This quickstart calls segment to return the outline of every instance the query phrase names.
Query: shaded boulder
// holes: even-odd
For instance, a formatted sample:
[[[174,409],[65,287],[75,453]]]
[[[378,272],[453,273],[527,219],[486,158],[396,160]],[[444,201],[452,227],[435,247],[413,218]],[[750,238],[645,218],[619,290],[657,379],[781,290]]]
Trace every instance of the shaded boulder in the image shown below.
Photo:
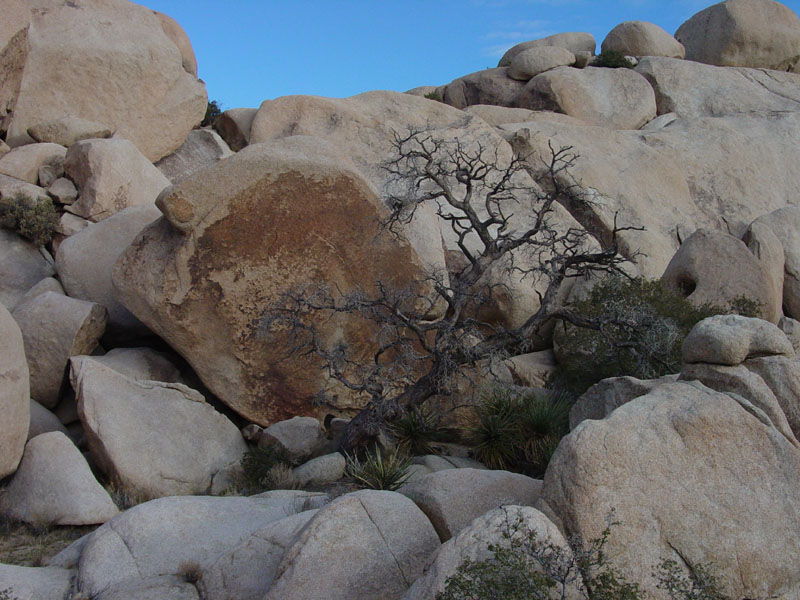
[[[277,446],[287,457],[291,461],[297,464],[308,459],[321,448],[324,442],[324,437],[321,424],[315,417],[293,417],[292,418],[274,423],[268,427],[261,433],[258,443],[259,447]]]
[[[773,426],[765,414],[739,395],[715,392],[696,382],[667,384],[620,407],[604,420],[586,420],[562,440],[547,469],[539,508],[562,524],[565,535],[580,535],[585,541],[600,538],[612,510],[614,522],[604,551],[610,565],[618,569],[627,580],[638,583],[645,594],[659,600],[670,596],[657,587],[654,570],[663,559],[675,560],[684,577],[699,565],[713,565],[721,594],[736,598],[791,597],[800,591],[800,578],[792,560],[775,560],[776,556],[791,557],[800,555],[800,492],[800,450]]]
[[[329,600],[389,600],[400,599],[414,580],[420,576],[426,560],[439,546],[439,541],[431,524],[423,513],[410,500],[394,492],[364,490],[340,497],[319,511],[302,530],[284,555],[275,580],[264,600],[303,600],[311,598],[325,598]]]
[[[610,51],[615,51],[627,56],[641,57],[648,56],[660,56],[683,59],[686,52],[682,44],[666,31],[658,25],[643,21],[627,21],[618,25],[611,30],[602,43],[601,48],[603,52]]]
[[[425,267],[407,241],[380,233],[379,221],[387,212],[372,188],[332,146],[321,141],[294,150],[291,140],[253,145],[163,193],[157,202],[165,216],[143,230],[114,267],[113,280],[118,299],[133,313],[188,360],[205,384],[225,403],[251,421],[264,425],[295,415],[316,414],[309,400],[321,389],[325,374],[308,363],[308,357],[286,359],[294,342],[269,334],[262,323],[267,312],[287,291],[296,291],[316,282],[347,293],[360,288],[371,294],[376,281],[401,289],[421,279]],[[358,357],[371,353],[374,327],[357,318],[346,316],[319,324],[323,340],[348,340]],[[338,398],[339,408],[353,407],[353,397],[344,390]],[[307,236],[309,222],[314,224],[314,235]]]
[[[181,382],[180,371],[166,355],[147,347],[138,348],[115,348],[101,356],[93,356],[91,359],[131,379],[140,380],[148,380],[172,383]]]
[[[40,167],[54,163],[62,165],[66,154],[66,148],[58,144],[46,143],[37,143],[15,148],[0,158],[0,173],[9,176],[19,179],[31,184],[36,185],[39,181],[39,171]]]
[[[1,81],[0,97],[7,98],[12,108],[6,120],[7,140],[11,146],[24,144],[31,140],[27,130],[69,116],[94,122],[124,138],[131,140],[150,161],[155,161],[176,149],[195,125],[201,121],[208,104],[204,84],[184,68],[184,55],[171,36],[166,33],[156,13],[140,5],[122,0],[80,0],[80,4],[47,1],[43,9],[29,12],[30,25],[20,40],[10,42],[13,49],[25,48],[3,54],[0,70],[13,74]]]
[[[793,206],[788,206],[759,217],[752,225],[758,224],[767,226],[775,235],[781,243],[784,255],[784,273],[782,297],[782,304],[786,311],[788,316],[795,318],[800,317],[800,208]]]
[[[30,424],[27,439],[29,441],[33,438],[45,433],[58,431],[65,435],[69,435],[66,429],[57,416],[49,410],[45,408],[37,402],[31,399],[29,402],[30,410]]]
[[[541,481],[519,474],[506,471],[484,470],[469,468],[445,469],[421,476],[402,487],[399,491],[414,501],[431,520],[442,543],[455,535],[477,517],[503,504],[516,504],[532,506],[538,498],[541,488]]]
[[[476,563],[491,560],[495,554],[488,546],[507,547],[512,543],[518,542],[523,545],[532,535],[541,547],[550,545],[561,550],[565,558],[571,557],[572,553],[567,541],[555,525],[541,512],[531,507],[510,505],[496,508],[477,518],[455,536],[443,544],[426,565],[424,574],[416,580],[402,600],[435,600],[446,588],[448,579],[456,574],[459,568],[468,561]],[[584,597],[577,586],[573,583],[566,588],[564,598],[568,600],[577,600]]]
[[[293,478],[299,486],[303,487],[309,485],[318,485],[333,482],[340,479],[344,476],[346,465],[346,458],[341,454],[336,452],[312,459],[304,463],[292,471]]]
[[[782,71],[796,71],[800,56],[800,20],[796,13],[781,3],[771,0],[726,0],[700,11],[680,26],[675,34],[676,39],[686,47],[686,59],[693,61],[720,66],[747,67],[771,69]]]
[[[70,591],[73,572],[69,570],[55,567],[28,567],[0,564],[0,591],[5,590],[9,592],[11,600],[30,600],[53,599],[59,600],[66,597]]]
[[[26,360],[22,334],[18,325],[6,309],[0,304],[0,334],[4,342],[3,349],[0,353],[0,413],[2,417],[0,424],[0,480],[15,471],[22,457],[30,422],[30,389],[28,365]]]
[[[549,36],[535,40],[520,43],[509,49],[501,58],[497,67],[509,66],[516,56],[527,49],[540,47],[553,46],[564,48],[570,51],[574,54],[581,52],[588,52],[593,55],[596,49],[596,42],[594,38],[590,33],[582,32],[568,32]]]
[[[532,47],[516,55],[509,66],[508,76],[514,79],[527,82],[533,77],[541,73],[560,66],[572,66],[575,62],[575,55],[567,49],[555,46]]]
[[[785,356],[791,358],[795,356],[793,347],[785,335],[776,325],[760,319],[743,317],[739,315],[717,315],[703,320],[694,326],[684,341],[682,349],[682,359],[684,363],[706,363],[735,366],[750,358],[762,356]]]
[[[8,310],[12,310],[29,290],[42,280],[56,273],[52,264],[35,245],[13,232],[0,228],[0,301]]]
[[[516,105],[523,108],[561,112],[591,124],[616,129],[637,129],[656,116],[656,105],[654,91],[645,78],[631,69],[614,69],[591,67],[580,69],[560,67],[540,74],[532,78],[518,96]]]
[[[224,111],[214,122],[214,128],[217,132],[227,144],[232,151],[237,152],[245,147],[249,144],[252,124],[258,110],[254,108],[238,108]]]
[[[107,310],[98,304],[72,298],[53,292],[46,292],[17,307],[13,313],[22,333],[30,375],[31,397],[47,408],[52,408],[59,402],[62,385],[66,375],[66,368],[70,357],[91,353],[96,347],[107,323]]]
[[[155,166],[174,184],[178,183],[188,178],[198,170],[214,164],[218,161],[234,154],[226,143],[215,131],[208,129],[198,129],[190,132],[183,144],[174,152],[158,161]]]
[[[152,497],[209,492],[214,474],[239,461],[247,448],[235,425],[206,402],[201,394],[179,383],[133,380],[87,357],[79,357],[72,360],[71,379],[78,401],[78,412],[86,433],[90,451],[95,463],[119,488],[143,497]]]
[[[170,184],[169,180],[141,154],[129,140],[116,139],[86,140],[75,144],[68,150],[65,162],[65,171],[78,187],[80,193],[78,199],[67,208],[69,212],[96,222],[104,219],[128,207],[140,205],[153,205],[159,193]]]
[[[524,82],[510,77],[508,66],[478,71],[461,77],[444,86],[442,98],[444,103],[460,109],[477,104],[508,106],[515,106],[517,97],[524,88]]]
[[[210,497],[183,496],[157,499],[131,508],[100,527],[84,543],[76,576],[76,589],[92,597],[110,589],[132,587],[158,577],[179,574],[186,565],[196,565],[200,571],[243,543],[255,532],[294,513],[291,504],[267,499],[236,497]]]
[[[24,455],[19,467],[0,498],[0,513],[13,520],[23,521],[36,526],[49,525],[83,525],[102,524],[117,515],[119,511],[105,489],[98,483],[81,453],[68,437],[59,431],[38,435],[26,444]]]
[[[133,337],[147,335],[150,331],[116,299],[112,286],[112,269],[116,261],[144,228],[162,215],[153,204],[126,208],[97,223],[92,224],[66,239],[59,247],[56,256],[56,269],[67,293],[73,297],[97,303],[107,308],[109,315],[109,333],[119,337]]]
[[[63,177],[58,177],[47,189],[47,194],[56,202],[63,205],[70,205],[74,203],[78,196],[78,192],[77,189],[72,181]]]
[[[697,306],[710,304],[725,308],[738,299],[743,297],[758,304],[758,314],[770,322],[777,323],[780,317],[780,300],[771,279],[763,266],[742,241],[731,235],[720,231],[699,229],[683,243],[668,265],[661,279],[667,287],[681,293]]]
[[[41,143],[48,142],[68,147],[79,141],[87,139],[96,139],[112,137],[113,132],[103,125],[74,116],[66,116],[50,121],[36,124],[28,129],[28,134],[36,141]]]

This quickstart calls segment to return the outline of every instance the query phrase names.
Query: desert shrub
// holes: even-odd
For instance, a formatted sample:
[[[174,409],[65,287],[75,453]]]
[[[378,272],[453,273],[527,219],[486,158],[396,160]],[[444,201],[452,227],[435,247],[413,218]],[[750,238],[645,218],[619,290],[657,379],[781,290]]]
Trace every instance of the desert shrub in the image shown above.
[[[679,372],[680,368],[682,343],[694,325],[702,319],[718,314],[738,313],[747,316],[759,316],[762,305],[746,298],[737,298],[727,307],[709,305],[695,306],[679,292],[669,289],[661,281],[615,277],[609,278],[595,286],[586,298],[572,304],[571,309],[576,315],[598,320],[605,323],[599,330],[574,326],[566,322],[557,325],[559,367],[551,383],[579,395],[595,383],[608,377],[627,376],[648,379]]]
[[[389,430],[400,452],[412,456],[419,455],[436,454],[435,443],[446,441],[451,436],[448,429],[440,425],[440,416],[431,409],[424,405],[420,407],[414,407],[392,423]]]
[[[180,579],[189,584],[196,584],[202,579],[203,573],[201,565],[195,561],[184,561],[179,565],[177,574]]]
[[[286,489],[279,486],[290,483],[291,464],[285,452],[277,445],[262,447],[255,447],[248,450],[241,459],[242,475],[241,489],[249,493],[256,493],[270,489]]]
[[[214,124],[216,120],[222,113],[222,107],[221,103],[217,102],[216,100],[208,101],[207,109],[203,120],[200,125],[202,127],[210,126]]]
[[[628,582],[622,574],[608,563],[604,549],[610,534],[610,526],[596,539],[586,544],[578,537],[571,538],[567,548],[538,540],[535,532],[518,520],[507,520],[500,543],[487,545],[493,557],[483,561],[465,560],[447,581],[445,589],[436,596],[436,600],[549,600],[556,597],[566,597],[568,589],[580,589],[583,597],[589,600],[637,600],[646,598],[636,583]],[[672,600],[725,600],[710,569],[698,564],[686,578],[675,561],[665,560],[659,566],[655,574],[659,582],[658,587],[666,591]]]
[[[59,215],[50,198],[41,198],[34,200],[22,193],[18,193],[13,198],[0,201],[0,226],[13,230],[39,247],[44,246],[52,240],[59,222]]]
[[[441,96],[438,92],[439,91],[434,90],[434,91],[428,93],[423,96],[427,99],[430,99],[439,102],[443,102],[443,98]]]
[[[356,456],[347,456],[346,474],[353,482],[362,487],[370,489],[394,491],[403,486],[409,478],[411,462],[410,458],[403,456],[396,450],[384,456],[379,449],[375,448],[365,452],[363,459]]]
[[[612,68],[633,68],[634,66],[632,62],[621,52],[614,50],[606,50],[597,56],[593,66]]]
[[[553,392],[537,391],[521,393],[505,388],[496,388],[484,395],[476,411],[476,421],[467,434],[467,442],[476,458],[491,468],[519,471],[534,475],[542,475],[560,440],[568,431],[569,410],[572,404],[568,395]]]
[[[17,600],[19,599],[15,596],[11,596],[12,590],[10,589],[2,589],[4,590],[0,590],[0,600]]]

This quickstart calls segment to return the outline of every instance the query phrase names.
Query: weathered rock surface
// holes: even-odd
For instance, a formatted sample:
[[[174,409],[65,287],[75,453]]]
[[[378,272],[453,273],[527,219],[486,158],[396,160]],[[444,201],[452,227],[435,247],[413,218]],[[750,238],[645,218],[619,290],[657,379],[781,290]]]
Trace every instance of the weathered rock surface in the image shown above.
[[[599,420],[605,418],[622,405],[638,397],[643,396],[664,383],[677,381],[678,374],[651,380],[642,380],[632,377],[616,377],[605,379],[592,386],[576,400],[569,414],[569,424],[570,430],[574,429],[583,421],[589,419]]]
[[[552,350],[542,350],[544,351],[515,356],[504,361],[511,373],[515,384],[525,387],[544,387],[548,379],[555,371],[557,366],[555,357]]]
[[[469,114],[480,118],[490,125],[497,127],[504,124],[511,123],[519,123],[533,120],[542,113],[525,109],[509,107],[504,107],[493,105],[484,105],[480,104],[466,107],[463,111]]]
[[[54,274],[55,270],[52,265],[36,247],[13,232],[0,228],[0,301],[8,310],[12,310],[26,293],[40,281]]]
[[[19,148],[15,148],[0,158],[0,173],[12,177],[19,179],[34,185],[39,183],[39,167],[53,163],[63,163],[67,149],[60,145],[49,143],[41,144],[31,144]]]
[[[773,304],[766,312],[778,315],[782,318],[783,310],[784,270],[786,261],[782,243],[769,226],[757,220],[748,227],[743,240],[752,254],[758,259],[762,266],[770,285],[768,296]]]
[[[686,51],[682,44],[671,35],[658,25],[643,21],[626,21],[613,28],[602,43],[601,48],[603,52],[610,51],[617,51],[627,56],[642,57],[660,56],[683,59]]]
[[[506,106],[514,106],[518,96],[524,88],[525,83],[509,77],[509,67],[499,67],[475,72],[456,79],[445,86],[442,97],[444,103],[460,109],[471,105],[480,104]]]
[[[720,231],[699,229],[683,243],[668,265],[661,279],[667,287],[681,293],[695,305],[711,304],[725,308],[734,300],[743,296],[760,304],[760,315],[774,324],[781,318],[780,297],[764,267],[740,239]]]
[[[29,400],[30,416],[30,423],[27,437],[27,441],[45,433],[52,432],[60,432],[68,436],[68,432],[57,416],[34,400]]]
[[[793,206],[789,206],[761,216],[752,225],[760,224],[768,227],[780,241],[782,245],[784,257],[783,306],[790,317],[800,317],[800,208]]]
[[[169,383],[181,382],[180,370],[169,360],[166,355],[147,347],[139,348],[116,348],[101,356],[93,356],[91,359],[131,379],[157,381]]]
[[[228,145],[232,151],[237,152],[245,147],[249,144],[252,124],[258,110],[254,108],[238,108],[224,111],[217,119],[214,124],[214,128]]]
[[[186,576],[168,575],[132,582],[127,582],[113,586],[92,597],[98,600],[201,600],[195,584],[186,581]]]
[[[116,261],[144,228],[162,215],[153,204],[126,208],[97,223],[92,224],[66,239],[59,247],[56,256],[56,268],[66,291],[70,296],[97,303],[105,307],[109,314],[109,332],[118,336],[134,337],[148,334],[149,330],[116,299],[112,285],[112,270]]]
[[[64,599],[70,590],[71,579],[73,574],[70,570],[52,567],[24,567],[0,564],[0,581],[2,585],[1,590],[8,590],[14,600]]]
[[[12,45],[15,51],[4,53],[0,70],[11,74],[0,81],[0,95],[13,109],[7,119],[7,139],[12,146],[25,143],[31,139],[26,132],[30,128],[70,116],[95,122],[133,142],[150,161],[155,161],[176,149],[195,125],[202,120],[207,104],[207,96],[202,82],[184,68],[184,55],[174,41],[176,37],[166,34],[157,14],[142,6],[122,0],[81,0],[76,5],[48,0],[37,10],[30,12],[30,27]]]
[[[510,63],[507,75],[513,79],[526,82],[536,75],[560,66],[572,66],[575,62],[575,55],[565,48],[555,46],[532,47],[517,54]]]
[[[0,513],[11,519],[23,521],[37,526],[48,525],[88,525],[105,523],[119,512],[105,489],[98,483],[81,453],[68,437],[61,432],[55,431],[37,436],[26,444],[23,458],[18,469],[0,497]]]
[[[510,505],[494,509],[477,518],[455,536],[442,545],[426,566],[424,574],[417,579],[402,600],[436,600],[438,594],[444,591],[448,578],[454,575],[460,566],[468,560],[478,562],[492,559],[494,555],[488,548],[489,544],[501,547],[508,544],[510,539],[518,540],[523,539],[532,532],[542,545],[550,544],[562,550],[565,556],[570,556],[571,552],[566,541],[555,525],[541,512],[531,507]],[[583,597],[573,583],[566,591],[566,599],[573,600]]]
[[[133,507],[96,530],[86,542],[80,560],[77,576],[77,589],[92,597],[114,586],[133,585],[153,578],[180,573],[182,565],[195,564],[202,568],[239,546],[257,531],[294,513],[292,504],[267,499],[236,497],[223,498],[185,496],[158,499]]]
[[[169,180],[141,154],[129,140],[116,139],[86,140],[75,144],[68,150],[65,162],[65,170],[78,187],[80,194],[77,201],[68,207],[69,212],[94,221],[100,221],[128,207],[140,205],[153,205],[160,192],[170,184]]]
[[[239,462],[247,447],[236,426],[210,406],[199,393],[181,384],[133,380],[85,356],[72,359],[71,380],[77,396],[80,419],[85,429],[91,454],[98,467],[112,479],[117,487],[144,497],[205,493],[210,489],[213,476],[227,466]]]
[[[779,356],[771,356],[767,357],[756,357],[746,360],[743,364],[747,369],[761,378],[773,393],[795,437],[800,436],[800,365],[796,359]]]
[[[644,57],[634,69],[646,78],[654,88],[659,115],[672,112],[681,117],[713,117],[743,114],[753,114],[767,116],[774,111],[800,111],[800,74],[745,68],[722,68],[690,61],[658,57]]]
[[[6,175],[0,174],[0,199],[10,199],[21,193],[34,199],[43,197],[47,197],[46,190],[38,186],[29,183],[20,179]]]
[[[736,66],[772,69],[780,71],[795,71],[800,60],[800,19],[792,10],[780,3],[772,0],[726,0],[700,11],[680,26],[674,37],[685,46],[687,60],[720,66]]]
[[[167,15],[157,11],[153,11],[158,19],[163,31],[178,49],[181,55],[182,65],[185,71],[192,76],[197,77],[198,73],[197,61],[190,41],[185,31],[178,22]]]
[[[615,129],[637,129],[656,116],[656,103],[653,89],[644,77],[629,69],[614,69],[591,67],[580,69],[569,67],[560,67],[540,74],[530,80],[517,98],[516,106],[536,110],[550,110],[563,113],[580,119],[590,124]]]
[[[336,452],[312,459],[292,470],[292,474],[295,481],[302,487],[309,485],[318,485],[337,481],[343,477],[346,466],[346,460],[342,454]]]
[[[676,560],[684,572],[699,564],[714,564],[721,592],[730,597],[793,597],[800,588],[800,577],[790,561],[774,560],[775,556],[799,556],[800,540],[795,534],[800,526],[799,486],[800,452],[759,410],[742,397],[715,392],[697,383],[669,383],[617,409],[603,421],[585,421],[560,443],[545,475],[540,509],[560,520],[567,535],[579,534],[586,540],[597,539],[605,528],[611,510],[615,523],[605,549],[610,564],[618,568],[627,579],[640,583],[644,592],[659,600],[668,596],[655,586],[654,567],[667,557]]]
[[[215,131],[208,129],[198,129],[192,131],[180,147],[173,153],[161,159],[155,166],[174,184],[178,183],[190,177],[198,170],[214,164],[218,161],[234,154],[226,143]]]
[[[58,203],[64,205],[69,205],[74,203],[78,196],[78,192],[73,182],[66,178],[60,177],[53,182],[47,189],[47,194]]]
[[[30,396],[47,408],[53,408],[59,401],[61,388],[66,374],[67,363],[70,357],[91,353],[97,345],[107,323],[107,311],[100,305],[69,297],[53,292],[46,292],[15,308],[13,315],[21,330],[25,348],[25,353],[30,373]]]
[[[68,147],[81,140],[105,138],[111,137],[113,132],[103,125],[74,116],[67,116],[37,124],[28,129],[27,133],[36,141],[41,143],[48,142]]]
[[[421,575],[425,560],[440,546],[435,531],[426,517],[410,500],[394,492],[365,490],[340,497],[319,511],[303,529],[283,557],[275,580],[264,600],[297,600],[323,597],[329,600],[391,600],[401,598],[413,581]]]
[[[346,293],[360,287],[368,292],[377,281],[401,287],[419,279],[424,267],[408,243],[379,235],[378,219],[385,213],[379,199],[359,174],[330,145],[318,140],[295,151],[289,141],[253,145],[164,193],[157,202],[165,215],[142,232],[115,265],[113,279],[118,298],[125,306],[187,359],[206,385],[229,406],[253,422],[263,425],[294,415],[315,414],[308,400],[321,389],[323,373],[309,365],[307,358],[287,360],[287,340],[269,339],[262,323],[265,311],[287,291],[315,283],[326,283]],[[323,339],[347,339],[358,352],[369,352],[373,329],[353,318],[330,321],[322,328]],[[340,394],[341,407],[352,406],[351,396]],[[308,223],[315,223],[315,236],[307,237]]]
[[[413,500],[431,520],[442,543],[455,535],[477,517],[503,504],[517,504],[531,506],[538,500],[542,482],[520,474],[502,471],[460,468],[436,471],[420,477],[402,487],[399,491]]]
[[[320,422],[314,417],[293,417],[292,418],[274,423],[265,429],[262,433],[259,440],[259,447],[265,447],[275,445],[285,452],[289,460],[297,464],[308,459],[321,448],[324,442],[324,436]]]
[[[22,457],[30,423],[30,395],[29,372],[23,344],[23,338],[18,325],[6,309],[0,304],[0,335],[4,341],[3,350],[0,354],[0,413],[2,417],[0,424],[0,480],[15,471]]]
[[[785,356],[791,358],[795,357],[792,345],[781,330],[776,326],[764,320],[744,317],[737,315],[718,315],[703,320],[694,326],[684,341],[682,351],[682,359],[684,363],[706,363],[735,366],[740,364],[749,358],[764,356]]]
[[[593,55],[596,48],[596,42],[594,38],[591,34],[583,32],[569,32],[554,35],[539,39],[521,43],[516,45],[507,51],[498,63],[498,67],[509,66],[514,58],[520,53],[528,49],[538,47],[553,46],[565,48],[569,50],[574,54],[581,52],[589,52]]]

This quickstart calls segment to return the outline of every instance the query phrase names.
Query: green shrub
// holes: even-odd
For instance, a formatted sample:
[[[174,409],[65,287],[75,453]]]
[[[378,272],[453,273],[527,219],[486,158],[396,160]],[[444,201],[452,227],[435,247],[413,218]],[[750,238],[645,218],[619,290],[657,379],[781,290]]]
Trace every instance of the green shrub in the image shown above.
[[[614,50],[606,50],[598,54],[592,66],[612,68],[633,68],[634,66],[632,62],[621,52]]]
[[[570,549],[537,540],[537,535],[519,520],[506,523],[500,543],[487,546],[493,558],[482,561],[465,560],[447,580],[445,589],[436,596],[436,600],[547,600],[565,597],[569,589],[580,589],[582,597],[592,600],[643,600],[645,596],[636,583],[628,582],[621,573],[608,564],[604,550],[610,534],[610,527],[597,539],[585,545],[579,537],[570,540]],[[658,587],[666,591],[672,600],[724,600],[710,569],[698,564],[686,579],[675,561],[664,560],[655,574],[659,582]]]
[[[571,305],[572,312],[580,316],[607,322],[600,330],[574,326],[566,322],[559,323],[557,332],[559,367],[551,383],[579,395],[595,383],[608,377],[627,376],[648,379],[679,372],[680,368],[682,343],[688,333],[697,322],[710,316],[734,312],[748,316],[758,316],[761,312],[761,304],[745,298],[737,298],[727,307],[708,305],[696,307],[679,292],[671,290],[659,281],[642,279],[609,278],[594,287],[586,298]]]
[[[16,231],[20,235],[40,247],[44,246],[52,240],[59,222],[59,215],[51,199],[43,197],[35,200],[22,193],[18,193],[13,198],[0,201],[0,226]]]
[[[211,100],[213,101],[208,102],[207,109],[203,120],[200,125],[201,127],[212,126],[215,122],[218,117],[222,114],[222,105],[215,100]]]
[[[491,468],[520,471],[533,475],[541,475],[545,471],[551,457],[561,439],[568,431],[568,421],[571,404],[568,396],[549,392],[533,392],[522,394],[503,388],[496,388],[484,396],[476,412],[477,421],[470,429],[467,436],[467,442],[476,458]]]
[[[400,452],[409,455],[419,455],[436,454],[434,443],[443,442],[449,438],[449,429],[440,426],[440,417],[427,406],[413,408],[391,424],[390,431]]]
[[[242,487],[248,494],[257,493],[270,489],[277,489],[291,482],[285,473],[291,474],[291,465],[286,453],[279,447],[274,445],[261,448],[257,447],[249,449],[243,456],[241,460],[242,474]]]
[[[411,459],[403,456],[396,450],[384,457],[378,449],[367,451],[363,460],[355,456],[347,456],[346,475],[358,485],[369,489],[395,491],[404,485],[410,476]]]
[[[443,102],[443,98],[442,97],[438,92],[439,91],[434,90],[434,91],[428,93],[423,96],[427,99],[430,99],[439,102]]]

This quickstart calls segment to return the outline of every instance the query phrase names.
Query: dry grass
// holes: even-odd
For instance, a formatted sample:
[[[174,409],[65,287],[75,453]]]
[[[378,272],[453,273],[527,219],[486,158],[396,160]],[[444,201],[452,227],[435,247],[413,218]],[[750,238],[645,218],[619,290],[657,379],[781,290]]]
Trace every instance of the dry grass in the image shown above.
[[[34,527],[23,523],[0,519],[0,563],[12,565],[34,567],[43,566],[47,559],[51,558],[79,538],[94,530],[96,527],[73,527],[51,526]]]

